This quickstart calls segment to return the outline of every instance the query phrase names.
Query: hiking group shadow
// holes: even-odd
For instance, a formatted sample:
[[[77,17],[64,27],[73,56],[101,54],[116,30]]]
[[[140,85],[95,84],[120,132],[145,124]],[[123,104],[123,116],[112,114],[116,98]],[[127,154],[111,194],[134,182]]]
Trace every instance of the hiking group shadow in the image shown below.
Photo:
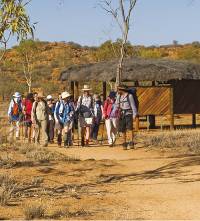
[[[122,174],[118,174],[100,175],[100,176],[97,182],[100,183],[112,183],[116,182],[133,181],[143,181],[159,179],[168,179],[170,178],[176,181],[176,182],[183,183],[196,182],[200,181],[200,172],[194,173],[193,172],[191,167],[196,166],[200,166],[200,156],[194,156],[176,160],[165,165],[157,168],[153,170],[149,170],[135,173]]]

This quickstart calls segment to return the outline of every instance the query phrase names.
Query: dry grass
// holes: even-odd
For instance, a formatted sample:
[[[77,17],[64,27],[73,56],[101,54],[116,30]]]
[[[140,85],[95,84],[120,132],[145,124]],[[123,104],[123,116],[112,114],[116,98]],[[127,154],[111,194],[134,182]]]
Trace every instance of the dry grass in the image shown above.
[[[5,174],[1,174],[3,175],[0,175],[0,204],[1,206],[5,206],[9,204],[10,201],[13,196],[14,191],[17,185],[16,181],[12,178],[9,176]]]
[[[142,139],[145,146],[150,147],[172,148],[180,147],[184,147],[188,148],[193,151],[200,151],[200,131],[198,130],[177,130],[175,131],[166,131],[158,133],[157,132],[152,134],[138,134],[137,138],[140,139]]]
[[[45,217],[45,215],[46,209],[41,201],[37,201],[35,202],[29,203],[25,205],[24,209],[23,213],[24,211],[24,218],[27,220],[36,219],[40,219]]]
[[[56,211],[54,211],[52,215],[48,218],[53,219],[66,218],[71,219],[75,219],[79,217],[85,217],[91,215],[91,213],[87,211],[86,211],[82,208],[78,209],[73,211],[71,211],[67,209],[60,209]]]
[[[0,168],[6,168],[25,167],[29,167],[35,165],[44,164],[53,162],[58,161],[60,162],[75,163],[81,160],[80,159],[76,157],[71,156],[67,156],[58,152],[54,151],[50,151],[45,148],[41,148],[33,144],[16,143],[14,144],[8,144],[4,145],[0,144],[1,153],[0,160]]]

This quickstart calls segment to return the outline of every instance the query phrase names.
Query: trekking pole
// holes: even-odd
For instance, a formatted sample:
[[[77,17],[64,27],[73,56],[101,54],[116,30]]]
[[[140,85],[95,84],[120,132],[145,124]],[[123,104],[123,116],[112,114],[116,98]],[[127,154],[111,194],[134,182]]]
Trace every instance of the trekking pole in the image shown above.
[[[105,120],[103,120],[102,123],[103,129],[102,127],[102,132],[101,141],[101,145],[103,145],[104,133],[105,124]]]
[[[25,136],[24,129],[25,123],[26,119],[25,121],[25,116],[23,114],[22,121],[22,139],[25,143]]]
[[[78,148],[80,145],[80,127],[79,116],[77,119],[77,136],[78,144]]]

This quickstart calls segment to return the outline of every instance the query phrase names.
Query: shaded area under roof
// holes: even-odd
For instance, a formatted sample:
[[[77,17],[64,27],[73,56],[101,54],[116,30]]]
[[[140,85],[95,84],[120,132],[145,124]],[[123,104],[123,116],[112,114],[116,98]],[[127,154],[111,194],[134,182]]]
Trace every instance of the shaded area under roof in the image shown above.
[[[200,80],[200,65],[191,63],[184,61],[177,61],[162,59],[149,59],[137,58],[126,58],[124,64],[124,68],[123,72],[122,81],[161,81],[178,80],[187,79]],[[97,63],[72,66],[67,69],[61,73],[60,80],[65,81],[115,81],[118,60],[111,60],[113,61],[101,62]]]

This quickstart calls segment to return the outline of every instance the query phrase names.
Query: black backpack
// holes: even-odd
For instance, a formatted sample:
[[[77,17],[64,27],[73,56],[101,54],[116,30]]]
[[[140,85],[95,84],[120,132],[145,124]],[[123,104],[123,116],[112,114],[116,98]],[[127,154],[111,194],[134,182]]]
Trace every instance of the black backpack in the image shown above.
[[[139,102],[137,94],[137,89],[135,88],[129,88],[128,91],[128,93],[132,95],[134,99],[137,111],[139,110]],[[129,105],[130,104],[129,97],[130,96],[126,97],[128,98]]]

